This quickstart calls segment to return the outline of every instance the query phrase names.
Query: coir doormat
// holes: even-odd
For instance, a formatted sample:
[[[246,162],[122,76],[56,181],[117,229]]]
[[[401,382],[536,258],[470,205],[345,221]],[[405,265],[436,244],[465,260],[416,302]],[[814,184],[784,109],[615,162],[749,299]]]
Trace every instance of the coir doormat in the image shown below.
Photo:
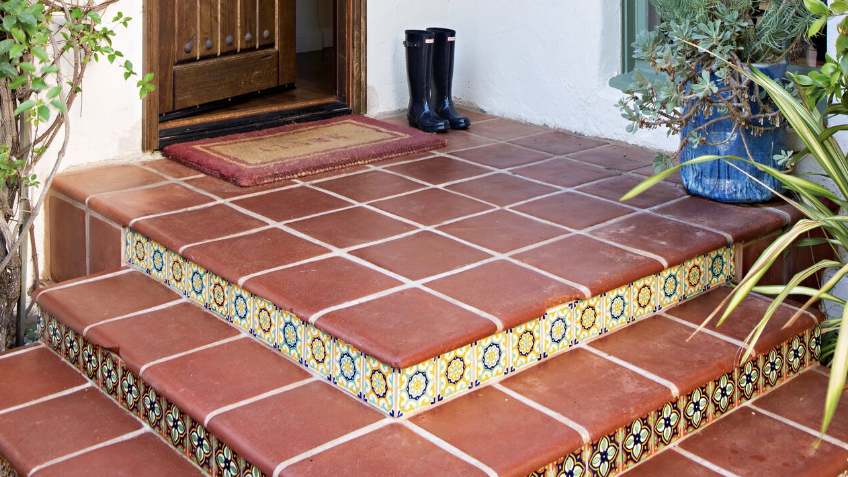
[[[285,179],[290,179],[399,156],[443,147],[447,141],[435,135],[361,116],[344,116],[336,118],[168,146],[162,152],[169,158],[210,175],[221,178],[243,187],[258,185]]]

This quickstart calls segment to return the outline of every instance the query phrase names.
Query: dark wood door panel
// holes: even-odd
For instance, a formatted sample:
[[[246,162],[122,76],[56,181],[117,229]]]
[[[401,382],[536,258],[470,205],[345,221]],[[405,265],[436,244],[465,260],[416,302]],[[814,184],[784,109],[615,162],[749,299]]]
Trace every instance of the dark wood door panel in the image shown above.
[[[275,0],[258,0],[258,11],[257,26],[258,44],[259,48],[272,46],[276,44],[277,30],[275,27],[277,13]]]
[[[222,99],[237,96],[278,86],[278,78],[279,56],[275,50],[261,50],[174,66],[174,109],[181,109]]]
[[[239,50],[242,51],[256,48],[258,44],[256,31],[257,21],[257,13],[258,9],[257,0],[239,0],[240,6],[239,24],[240,26],[240,45]]]
[[[197,0],[199,10],[198,14],[199,30],[197,45],[198,53],[198,58],[201,59],[218,56],[219,52],[219,0]]]
[[[198,27],[198,0],[175,0],[175,14],[173,18],[173,27],[175,42],[174,47],[177,63],[197,59]]]

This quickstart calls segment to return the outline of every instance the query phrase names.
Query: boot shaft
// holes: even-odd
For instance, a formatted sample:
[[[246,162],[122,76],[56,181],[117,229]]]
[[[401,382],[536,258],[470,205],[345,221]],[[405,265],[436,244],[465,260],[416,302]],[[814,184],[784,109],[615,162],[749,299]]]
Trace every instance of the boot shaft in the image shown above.
[[[444,28],[429,28],[426,30],[434,35],[433,56],[433,98],[452,97],[452,85],[454,69],[455,53],[455,44],[456,34],[455,30]]]
[[[449,123],[437,115],[431,108],[431,87],[433,63],[433,48],[435,41],[434,33],[422,30],[406,30],[405,35],[406,39],[403,43],[406,50],[407,72],[410,98],[407,117],[410,125],[426,132],[439,132],[444,131],[449,127]]]

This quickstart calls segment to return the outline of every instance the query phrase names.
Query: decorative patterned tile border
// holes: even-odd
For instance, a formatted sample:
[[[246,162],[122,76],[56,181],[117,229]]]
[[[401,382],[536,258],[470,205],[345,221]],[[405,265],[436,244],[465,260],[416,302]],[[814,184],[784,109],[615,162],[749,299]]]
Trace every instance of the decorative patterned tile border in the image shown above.
[[[0,455],[0,477],[18,477],[18,474],[16,470],[12,468],[10,464]]]
[[[131,229],[126,229],[126,262],[161,282],[313,371],[357,397],[393,417],[399,417],[425,408],[448,397],[453,397],[534,363],[667,308],[732,279],[735,273],[733,247],[725,247],[590,299],[572,302],[548,310],[544,316],[405,369],[394,368],[329,335],[313,325],[203,268]]]

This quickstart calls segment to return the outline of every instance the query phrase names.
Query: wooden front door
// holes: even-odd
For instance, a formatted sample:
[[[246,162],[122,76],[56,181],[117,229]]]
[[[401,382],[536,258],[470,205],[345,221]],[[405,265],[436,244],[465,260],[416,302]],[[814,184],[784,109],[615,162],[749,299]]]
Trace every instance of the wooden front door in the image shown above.
[[[159,2],[160,53],[159,58],[159,115],[246,94],[286,86],[293,86],[296,80],[295,59],[295,0],[172,0]]]

